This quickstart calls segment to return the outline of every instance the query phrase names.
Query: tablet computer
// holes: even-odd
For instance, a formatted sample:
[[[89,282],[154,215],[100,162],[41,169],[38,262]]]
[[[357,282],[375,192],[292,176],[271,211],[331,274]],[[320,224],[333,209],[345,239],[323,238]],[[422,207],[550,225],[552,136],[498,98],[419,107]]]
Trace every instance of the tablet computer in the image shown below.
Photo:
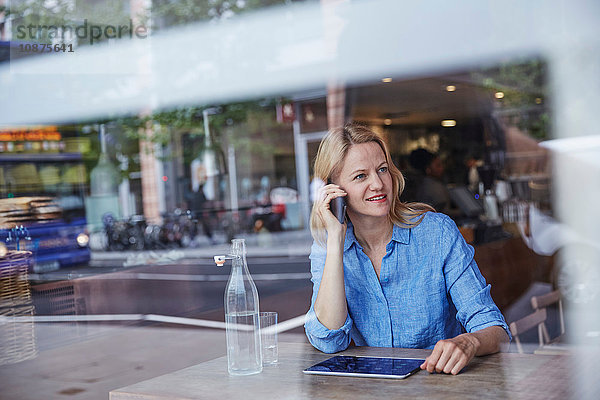
[[[485,212],[484,208],[482,204],[469,189],[465,186],[459,186],[455,187],[449,187],[449,193],[452,200],[467,217],[473,218],[477,217]]]
[[[307,374],[330,375],[358,377],[401,379],[405,378],[419,371],[421,364],[426,360],[422,359],[399,358],[365,357],[359,356],[335,356],[302,371]]]

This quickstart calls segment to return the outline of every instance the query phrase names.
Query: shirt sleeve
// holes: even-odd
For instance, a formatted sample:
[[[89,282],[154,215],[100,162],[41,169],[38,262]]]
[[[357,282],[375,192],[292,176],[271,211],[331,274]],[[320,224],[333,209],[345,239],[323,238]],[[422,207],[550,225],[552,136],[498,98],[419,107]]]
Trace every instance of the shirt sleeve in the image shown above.
[[[325,263],[326,254],[326,250],[317,244],[313,243],[310,256],[311,264],[311,280],[313,283],[313,291],[310,308],[306,316],[305,326],[304,324],[306,334],[309,341],[316,349],[326,353],[334,353],[344,350],[349,347],[350,339],[350,333],[353,323],[349,315],[347,317],[342,327],[335,330],[331,330],[325,327],[318,319],[314,311],[314,305],[318,292]]]
[[[510,340],[512,339],[509,329],[501,312],[493,301],[490,293],[491,285],[487,284],[474,259],[474,248],[467,244],[453,221],[448,216],[444,221],[443,245],[448,252],[444,263],[444,272],[446,283],[446,288],[457,310],[456,318],[465,328],[467,332],[474,332],[492,326],[501,326],[506,332]]]

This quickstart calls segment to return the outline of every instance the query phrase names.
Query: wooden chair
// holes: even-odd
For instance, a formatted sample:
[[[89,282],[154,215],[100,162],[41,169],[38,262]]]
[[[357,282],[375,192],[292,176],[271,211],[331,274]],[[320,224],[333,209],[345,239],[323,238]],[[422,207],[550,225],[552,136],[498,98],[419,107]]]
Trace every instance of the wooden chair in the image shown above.
[[[544,307],[525,317],[511,323],[509,326],[510,331],[517,346],[518,353],[524,353],[524,351],[520,340],[519,335],[537,326],[538,330],[538,335],[540,347],[544,345],[543,327],[547,317],[547,313]]]
[[[563,309],[561,295],[559,290],[556,290],[547,294],[539,296],[532,296],[531,301],[532,309],[537,310],[544,309],[553,304],[557,303],[560,326],[560,334],[556,337],[551,339],[545,322],[542,323],[542,332],[544,340],[544,344],[549,344],[559,342],[563,337],[565,333],[565,329]]]

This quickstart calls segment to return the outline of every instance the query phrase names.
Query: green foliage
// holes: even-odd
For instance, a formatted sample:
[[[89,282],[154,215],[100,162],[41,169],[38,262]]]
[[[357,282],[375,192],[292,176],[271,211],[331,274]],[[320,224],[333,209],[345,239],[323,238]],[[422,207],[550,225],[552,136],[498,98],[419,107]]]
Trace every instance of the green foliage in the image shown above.
[[[130,19],[137,19],[146,20],[147,15],[138,15],[132,16],[130,13],[130,0],[116,0],[96,1],[92,2],[88,0],[76,0],[75,14],[77,19],[82,20],[87,18],[92,22],[99,25],[124,25],[128,24]]]
[[[190,133],[196,136],[204,134],[202,118],[202,109],[197,107],[182,107],[171,110],[159,112],[150,115],[142,116],[129,116],[116,119],[115,123],[122,127],[124,133],[129,139],[143,140],[148,141],[162,145],[167,145],[172,134],[179,131]],[[148,135],[149,127],[153,127],[151,136]]]
[[[275,103],[270,101],[263,101],[259,102],[250,102],[233,105],[232,111],[237,118],[235,119],[224,116],[226,125],[236,125],[229,130],[227,137],[229,144],[235,148],[244,150],[244,155],[255,155],[261,157],[266,157],[271,155],[275,152],[276,146],[276,129],[278,125],[274,118]],[[238,160],[244,156],[239,155]]]
[[[496,92],[504,92],[504,97],[498,101],[502,110],[502,114],[507,117],[508,121],[538,140],[543,140],[548,138],[550,127],[550,117],[545,105],[548,94],[547,81],[547,64],[538,58],[521,62],[512,62],[503,64],[499,67],[480,71],[473,73],[473,77],[485,87],[490,90],[490,95]]]
[[[55,0],[51,1],[27,0],[9,2],[10,6],[7,9],[7,13],[13,17],[13,37],[22,40],[40,43],[49,43],[53,42],[68,43],[69,37],[60,31],[62,27],[69,27],[73,30],[82,25],[86,19],[89,24],[100,26],[110,25],[114,26],[123,25],[128,25],[131,17],[129,13],[129,0],[113,0],[97,2],[91,2],[83,0]],[[25,37],[20,37],[17,30],[19,26],[24,27]],[[80,40],[77,45],[87,45],[90,41]],[[108,39],[103,37],[95,40],[96,43]]]
[[[74,19],[74,8],[72,2],[68,0],[57,0],[51,3],[50,2],[31,0],[24,0],[20,1],[10,1],[5,13],[13,18],[12,25],[14,31],[19,26],[25,26],[26,37],[20,40],[35,41],[39,43],[50,43],[52,41],[47,32],[43,33],[38,31],[36,26],[60,26],[66,24]],[[31,31],[27,28],[31,25],[36,27]],[[13,36],[17,37],[16,32],[13,32]]]
[[[242,148],[255,153],[266,155],[273,151],[272,138],[268,137],[275,122],[273,117],[275,104],[272,100],[263,100],[227,104],[216,107],[217,113],[209,115],[209,125],[211,149],[219,154],[225,146],[225,141],[235,148]],[[207,107],[184,107],[158,112],[145,116],[130,116],[117,119],[113,122],[122,128],[124,134],[130,139],[149,141],[162,146],[166,146],[171,142],[172,138],[182,136],[186,144],[183,150],[184,162],[190,162],[195,158],[202,154],[205,149],[205,140],[204,123],[202,111]],[[257,132],[264,136],[262,141],[252,140],[251,136]],[[148,131],[145,127],[152,127],[152,136],[148,136]]]
[[[107,153],[111,162],[115,165],[120,165],[118,168],[122,178],[129,178],[129,173],[140,171],[139,160],[139,149],[138,140],[130,138],[123,134],[123,129],[113,121],[109,120],[103,120],[99,121],[90,121],[80,124],[65,126],[60,127],[60,132],[70,132],[76,136],[89,138],[90,144],[90,149],[86,153],[82,154],[89,180],[89,174],[97,164],[101,152],[100,135],[99,130],[101,124],[105,124],[106,130],[106,139]],[[126,160],[124,164],[120,163],[124,160]]]
[[[117,126],[124,137],[120,143],[121,151],[130,158],[129,169],[139,164],[137,143],[141,140],[164,146],[168,145],[174,137],[183,137],[186,144],[183,150],[184,162],[190,162],[205,151],[204,129],[202,112],[206,107],[187,106],[157,112],[144,116],[129,116],[103,121]],[[272,153],[275,147],[272,143],[272,136],[274,102],[268,100],[243,102],[221,105],[218,113],[210,115],[211,146],[215,153],[221,154],[225,144],[242,149],[249,154],[267,155]],[[89,23],[114,25],[127,24],[131,16],[129,12],[130,0],[89,1],[83,0],[55,0],[51,2],[35,0],[11,1],[5,11],[13,16],[13,25],[43,25],[48,26],[77,25],[88,19]],[[153,21],[157,21],[153,29],[165,28],[194,22],[225,19],[249,11],[276,5],[292,4],[295,0],[153,0],[149,14],[136,16],[143,23],[147,22],[151,15]],[[23,39],[42,43],[51,41],[46,33],[45,37],[30,36],[28,31],[28,36]],[[94,137],[94,147],[88,158],[96,158],[99,154],[99,145]],[[253,135],[259,135],[261,140],[251,140]]]
[[[77,27],[87,19],[90,24],[102,26],[110,25],[114,26],[127,25],[132,18],[147,26],[152,21],[152,30],[158,30],[194,22],[209,21],[228,19],[245,12],[277,5],[293,4],[294,0],[207,0],[203,1],[191,0],[152,0],[149,10],[133,16],[130,13],[130,0],[111,0],[99,1],[77,0],[55,0],[51,1],[29,0],[14,0],[8,2],[9,6],[0,6],[0,12],[4,11],[13,18],[13,37],[16,37],[16,27],[21,26],[25,27],[26,36],[18,39],[28,41],[34,41],[38,43],[49,43],[54,42],[65,43],[67,38],[63,37],[56,27],[66,26]],[[48,28],[37,29],[42,26],[49,27],[54,27],[54,33],[50,34]],[[83,40],[78,45],[87,45],[87,41]],[[95,42],[107,40],[104,36]],[[32,31],[27,28],[33,26]]]
[[[293,0],[214,0],[208,1],[186,0],[153,0],[152,15],[155,24],[152,29],[159,29],[179,25],[209,20],[218,20],[230,18],[245,12],[275,5],[291,4]]]

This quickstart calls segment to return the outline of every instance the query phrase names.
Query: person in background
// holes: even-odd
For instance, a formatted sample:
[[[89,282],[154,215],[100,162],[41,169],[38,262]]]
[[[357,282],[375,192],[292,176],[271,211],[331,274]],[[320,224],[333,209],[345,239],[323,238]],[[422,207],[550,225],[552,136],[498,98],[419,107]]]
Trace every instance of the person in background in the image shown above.
[[[199,186],[197,193],[192,191],[192,203],[191,201],[193,215],[196,220],[201,223],[204,233],[207,237],[211,243],[214,243],[212,232],[208,220],[208,215],[204,211],[207,199],[204,193],[204,185],[202,182]]]
[[[271,235],[268,229],[266,228],[263,220],[259,218],[255,221],[253,229],[257,236],[258,245],[261,247],[267,247],[272,245]]]
[[[479,185],[480,179],[478,171],[478,167],[480,167],[483,165],[483,161],[479,160],[473,156],[469,154],[465,159],[464,163],[466,167],[466,175],[464,181],[470,191],[474,193],[479,193]]]
[[[321,142],[315,162],[315,177],[327,183],[313,205],[311,216],[311,230],[314,240],[310,253],[313,293],[305,324],[308,340],[316,348],[328,354],[345,350],[352,340],[359,346],[422,348],[434,349],[420,367],[431,372],[458,373],[476,356],[497,352],[511,338],[504,318],[490,296],[490,289],[474,260],[474,249],[466,243],[452,220],[424,203],[404,203],[398,200],[405,184],[402,175],[392,162],[386,145],[380,137],[366,127],[350,124],[340,128],[331,130]],[[342,225],[330,210],[330,201],[343,196],[347,205],[346,219]]]
[[[423,148],[420,148],[413,151],[410,156],[410,162],[413,167],[421,172],[423,177],[417,190],[416,198],[420,201],[430,205],[440,212],[448,214],[451,213],[451,201],[449,192],[446,186],[443,182],[444,170],[444,166],[442,161],[439,156],[434,154]]]

